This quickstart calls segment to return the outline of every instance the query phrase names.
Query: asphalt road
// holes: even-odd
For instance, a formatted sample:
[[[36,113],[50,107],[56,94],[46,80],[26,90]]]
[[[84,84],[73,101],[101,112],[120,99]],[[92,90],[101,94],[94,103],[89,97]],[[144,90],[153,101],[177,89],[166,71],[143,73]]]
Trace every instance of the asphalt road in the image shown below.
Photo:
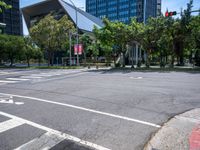
[[[17,148],[22,149],[39,149],[46,148],[54,150],[60,149],[71,150],[80,149],[82,150],[95,149],[132,150],[141,150],[150,138],[167,120],[175,115],[191,109],[200,107],[200,73],[186,73],[170,72],[166,73],[152,72],[131,72],[109,71],[60,70],[0,70],[0,150],[8,150]]]

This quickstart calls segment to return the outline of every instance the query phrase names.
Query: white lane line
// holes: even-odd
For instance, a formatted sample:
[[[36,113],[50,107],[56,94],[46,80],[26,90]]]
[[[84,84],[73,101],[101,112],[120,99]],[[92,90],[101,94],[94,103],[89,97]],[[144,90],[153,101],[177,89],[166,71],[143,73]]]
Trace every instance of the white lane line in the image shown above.
[[[0,80],[0,83],[17,83],[19,81],[10,81],[4,80]]]
[[[7,80],[20,81],[27,81],[31,79],[19,78],[6,78]]]
[[[85,111],[94,113],[103,115],[111,117],[120,119],[133,122],[138,123],[145,125],[151,126],[154,127],[159,128],[162,126],[152,123],[148,122],[135,119],[123,116],[113,114],[100,111],[95,110],[82,107],[69,104],[57,102],[43,99],[31,97],[18,95],[10,94],[0,93],[1,95],[10,96],[22,98],[29,99],[36,101],[38,101],[48,103],[54,104],[67,107],[76,109]]]
[[[33,76],[22,76],[19,78],[23,78],[34,79],[41,79],[43,77]]]
[[[33,150],[46,149],[44,150],[50,149],[61,142],[66,139],[62,136],[51,132],[46,132],[46,133],[39,137],[32,140],[27,143],[26,143],[15,149],[13,150]]]
[[[22,123],[23,124],[27,124],[32,126],[46,131],[57,136],[57,137],[69,140],[75,142],[76,142],[83,145],[99,150],[109,150],[109,149],[93,143],[86,141],[83,140],[73,136],[61,132],[47,127],[24,119],[10,114],[5,113],[0,111],[0,115],[2,115],[16,120]]]
[[[143,79],[143,77],[130,77],[130,79]]]
[[[33,74],[30,76],[37,77],[50,77],[54,75],[44,74]]]
[[[1,124],[0,122],[0,133],[4,132],[11,129],[24,124],[24,123],[19,121],[19,120],[14,119],[10,119],[10,120],[2,122]]]

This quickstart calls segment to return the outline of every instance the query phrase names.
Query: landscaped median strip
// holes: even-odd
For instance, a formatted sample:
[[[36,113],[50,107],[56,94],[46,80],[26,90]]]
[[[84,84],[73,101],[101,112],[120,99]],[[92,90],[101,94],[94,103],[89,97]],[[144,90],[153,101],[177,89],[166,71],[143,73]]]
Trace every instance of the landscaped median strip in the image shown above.
[[[107,148],[101,146],[78,138],[61,132],[47,127],[33,122],[29,121],[13,115],[6,113],[0,111],[0,115],[10,118],[12,119],[0,124],[0,133],[10,129],[16,127],[20,125],[27,124],[32,126],[43,130],[47,132],[38,138],[34,139],[31,141],[15,149],[16,150],[39,149],[49,149],[51,148],[62,141],[65,140],[73,141],[74,142],[84,146],[98,150],[111,150]],[[39,146],[41,147],[38,147]]]
[[[150,126],[158,128],[162,127],[161,126],[153,123],[148,122],[135,119],[123,116],[113,114],[105,112],[95,110],[82,107],[69,104],[57,102],[43,99],[39,98],[24,96],[11,94],[1,93],[0,94],[6,96],[11,96],[20,98],[29,99],[31,100],[43,102],[53,104],[67,107],[80,110],[89,112],[93,113],[107,116],[120,119],[127,121],[133,122],[141,124]]]

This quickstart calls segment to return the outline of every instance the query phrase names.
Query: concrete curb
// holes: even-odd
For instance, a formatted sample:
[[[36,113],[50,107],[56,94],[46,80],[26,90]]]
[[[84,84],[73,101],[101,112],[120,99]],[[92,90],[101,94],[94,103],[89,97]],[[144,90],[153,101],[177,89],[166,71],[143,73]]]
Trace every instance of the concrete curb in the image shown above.
[[[200,140],[198,139],[197,139],[200,135],[198,135],[199,131],[199,127],[200,123],[200,108],[197,108],[176,116],[171,119],[161,127],[159,131],[154,135],[146,145],[143,150],[195,150],[191,148],[195,146],[194,144],[193,146],[190,144],[197,142],[197,141],[193,141],[195,140]],[[198,141],[196,149],[198,145],[200,142]],[[200,150],[200,147],[198,147],[198,150]]]

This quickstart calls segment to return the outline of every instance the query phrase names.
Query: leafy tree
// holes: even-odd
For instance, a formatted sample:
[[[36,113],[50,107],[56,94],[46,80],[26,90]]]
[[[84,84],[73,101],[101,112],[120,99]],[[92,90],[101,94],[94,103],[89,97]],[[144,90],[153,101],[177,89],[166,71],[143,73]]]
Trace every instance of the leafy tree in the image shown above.
[[[62,17],[59,21],[55,20],[53,16],[49,14],[50,15],[48,15],[39,21],[39,23],[34,26],[30,29],[30,34],[32,38],[36,45],[43,49],[47,52],[48,62],[48,66],[51,64],[53,67],[54,55],[55,51],[61,50],[66,48],[68,37],[68,35],[69,31],[73,31],[74,30],[73,23],[65,16]]]
[[[144,27],[142,23],[137,22],[136,18],[133,18],[130,23],[129,26],[129,44],[134,43],[132,42],[139,44],[143,43],[142,42],[143,37],[142,34],[144,31]],[[140,63],[139,61],[137,65],[140,66],[141,61]],[[134,67],[133,65],[132,63],[132,67]]]
[[[17,60],[21,59],[21,55],[23,52],[24,42],[23,37],[18,36],[6,35],[4,36],[7,36],[7,39],[4,44],[5,56],[10,62],[10,66],[12,67],[15,60]]]
[[[44,56],[42,50],[38,47],[34,47],[34,55],[33,55],[35,60],[36,58],[38,61],[38,65],[40,66]]]
[[[194,57],[193,60],[194,58],[198,66],[199,65],[200,67],[200,15],[198,16],[196,16],[192,17],[191,21],[188,27],[188,28],[191,32],[191,33],[188,40],[189,46],[190,51],[191,49],[191,56]]]
[[[8,9],[12,8],[12,6],[7,4],[3,1],[0,1],[0,12],[1,14],[3,10],[4,9]],[[2,9],[2,8],[3,8],[3,9]]]
[[[25,43],[24,47],[24,51],[23,51],[28,67],[30,67],[30,60],[35,58],[36,59],[41,59],[42,55],[41,54],[41,50],[36,47],[36,44],[35,46],[30,36],[26,36],[25,38],[24,36],[24,45]]]
[[[87,61],[87,56],[91,57],[92,53],[90,53],[90,49],[91,47],[90,46],[92,43],[94,39],[93,40],[91,36],[87,34],[83,34],[80,38],[80,42],[83,44],[84,52],[84,56],[85,62],[84,60],[85,66]]]

